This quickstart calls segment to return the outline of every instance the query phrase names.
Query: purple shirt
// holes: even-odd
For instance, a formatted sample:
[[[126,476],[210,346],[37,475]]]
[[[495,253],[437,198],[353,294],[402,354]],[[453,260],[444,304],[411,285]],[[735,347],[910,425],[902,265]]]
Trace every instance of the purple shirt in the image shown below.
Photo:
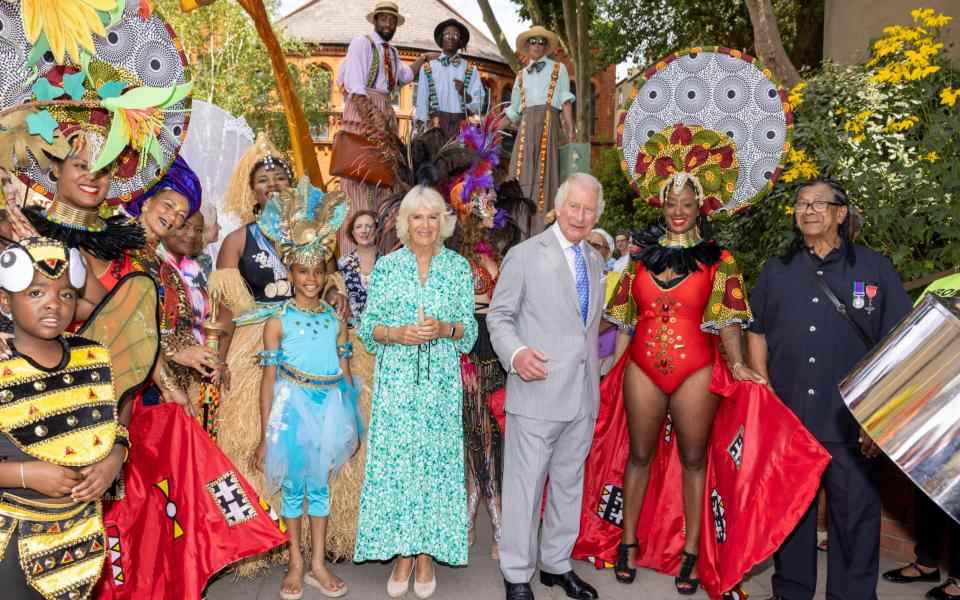
[[[377,50],[377,59],[379,67],[374,86],[370,89],[383,93],[389,93],[386,70],[383,63],[383,47],[384,41],[375,31],[368,36],[359,36],[354,38],[349,45],[346,57],[339,70],[337,81],[345,90],[347,95],[353,94],[366,95],[372,57],[370,38],[374,40]],[[397,54],[391,51],[391,60],[396,57],[396,66],[395,70],[398,88],[412,81],[414,77],[412,69],[400,60]]]

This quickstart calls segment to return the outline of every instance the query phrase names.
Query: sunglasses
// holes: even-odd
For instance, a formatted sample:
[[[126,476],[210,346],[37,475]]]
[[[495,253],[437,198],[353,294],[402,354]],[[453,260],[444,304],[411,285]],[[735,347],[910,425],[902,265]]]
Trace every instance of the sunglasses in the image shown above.
[[[544,38],[530,38],[527,43],[533,45],[547,46],[547,40]]]

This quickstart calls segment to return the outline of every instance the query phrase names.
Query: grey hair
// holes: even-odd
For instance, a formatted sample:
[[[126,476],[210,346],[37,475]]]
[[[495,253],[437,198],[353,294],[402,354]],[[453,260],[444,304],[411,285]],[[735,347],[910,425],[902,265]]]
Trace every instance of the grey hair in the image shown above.
[[[599,219],[604,212],[605,204],[602,185],[597,178],[587,173],[572,173],[560,186],[555,197],[555,205],[558,210],[564,204],[573,186],[577,186],[594,192],[597,197],[597,218]]]
[[[417,185],[408,192],[401,201],[396,221],[396,229],[399,240],[405,245],[409,245],[409,218],[417,209],[424,207],[441,212],[440,230],[436,244],[437,248],[441,247],[446,239],[453,234],[456,224],[456,218],[449,210],[441,194],[434,189],[423,185]]]
[[[615,245],[613,237],[607,232],[601,228],[596,228],[591,231],[591,233],[596,233],[600,235],[604,239],[607,244],[609,248],[611,253],[615,251]]]

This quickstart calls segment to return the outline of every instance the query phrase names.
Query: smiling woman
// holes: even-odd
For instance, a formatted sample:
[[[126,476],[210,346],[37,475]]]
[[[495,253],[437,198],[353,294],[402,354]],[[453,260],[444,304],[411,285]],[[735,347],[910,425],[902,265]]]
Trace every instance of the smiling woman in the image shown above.
[[[451,234],[456,220],[448,214],[442,197],[434,190],[417,185],[402,200],[397,228],[404,247],[378,260],[373,271],[359,333],[365,345],[376,357],[373,407],[354,561],[397,559],[387,586],[389,596],[398,597],[405,593],[416,555],[415,593],[420,599],[430,596],[437,585],[432,558],[455,566],[467,563],[467,520],[463,442],[460,354],[469,352],[477,338],[472,271],[466,259],[443,246],[443,240]]]

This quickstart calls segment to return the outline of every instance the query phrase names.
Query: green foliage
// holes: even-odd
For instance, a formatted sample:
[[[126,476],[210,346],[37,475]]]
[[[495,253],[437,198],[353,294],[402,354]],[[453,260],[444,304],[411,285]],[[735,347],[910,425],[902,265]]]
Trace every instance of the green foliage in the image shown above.
[[[290,148],[290,139],[284,113],[275,89],[275,79],[268,55],[248,15],[234,0],[223,0],[189,13],[180,12],[178,0],[154,0],[155,7],[177,33],[191,69],[195,98],[213,103],[236,116],[243,116],[255,131],[268,130],[275,144],[282,149]],[[290,63],[289,69],[309,123],[319,123],[327,118],[332,79],[330,72],[315,66],[300,67]],[[281,43],[288,54],[303,54],[304,49],[297,41],[281,38]],[[268,0],[266,4],[271,11],[276,8],[277,0]]]
[[[616,149],[605,149],[593,162],[591,172],[603,184],[605,208],[598,225],[613,235],[618,231],[643,229],[654,223],[659,215],[658,210],[644,203],[636,204],[637,195],[631,187],[621,168],[619,154]]]
[[[716,219],[715,227],[719,240],[733,249],[750,279],[754,277],[765,258],[781,253],[792,240],[792,199],[798,185],[814,173],[837,180],[848,192],[849,198],[865,219],[858,241],[888,256],[905,282],[960,265],[960,115],[960,102],[953,105],[943,98],[960,87],[960,72],[950,69],[936,45],[937,29],[921,22],[934,39],[914,45],[930,47],[926,63],[906,45],[884,59],[863,65],[845,66],[826,64],[817,72],[810,73],[802,89],[802,102],[795,108],[796,125],[786,170],[769,198],[738,214]],[[908,65],[916,72],[915,79],[893,77],[898,65]],[[910,37],[910,28],[894,27],[887,32],[887,38]],[[881,39],[873,49],[889,47],[890,39]],[[797,101],[801,95],[797,90],[790,95]]]

